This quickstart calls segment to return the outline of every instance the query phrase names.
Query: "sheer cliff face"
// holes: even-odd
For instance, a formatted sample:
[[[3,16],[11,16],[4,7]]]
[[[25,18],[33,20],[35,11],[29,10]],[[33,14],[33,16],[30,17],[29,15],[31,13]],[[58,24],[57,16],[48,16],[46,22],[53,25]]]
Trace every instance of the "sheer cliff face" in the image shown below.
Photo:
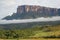
[[[60,16],[60,9],[55,8],[51,8],[39,6],[33,5],[21,5],[23,6],[18,6],[17,11],[16,13],[10,16],[4,18],[2,19],[25,19],[34,18],[41,17],[45,17],[56,16]],[[9,17],[10,18],[8,18],[8,17]]]
[[[54,8],[50,8],[38,6],[32,6],[34,5],[30,6],[28,5],[24,5],[22,6],[18,6],[17,11],[17,13],[29,12],[32,12],[43,13],[47,15],[47,14],[56,16],[57,14],[58,16],[58,9]]]

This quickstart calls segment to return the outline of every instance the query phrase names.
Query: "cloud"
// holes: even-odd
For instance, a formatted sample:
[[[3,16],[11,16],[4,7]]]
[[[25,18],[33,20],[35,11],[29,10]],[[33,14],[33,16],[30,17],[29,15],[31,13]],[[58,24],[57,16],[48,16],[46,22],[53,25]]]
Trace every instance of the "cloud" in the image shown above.
[[[24,23],[35,22],[42,22],[53,21],[59,21],[60,20],[60,16],[55,16],[53,17],[49,18],[51,17],[45,18],[44,17],[33,19],[24,19],[12,20],[0,20],[0,24],[5,24],[16,23]]]
[[[40,4],[43,6],[51,7],[56,8],[60,8],[60,4],[59,6],[60,2],[60,0],[45,0]]]
[[[16,1],[14,0],[0,0],[0,19],[1,19],[6,16],[9,15],[10,15],[15,12],[16,12],[16,8],[17,10],[16,5]]]
[[[0,3],[1,4],[4,6],[11,6],[16,4],[15,0],[1,0]]]
[[[60,4],[59,6],[60,2],[60,0],[16,0],[17,5],[25,5],[23,4],[31,5],[38,5],[43,6],[56,8],[60,8]]]

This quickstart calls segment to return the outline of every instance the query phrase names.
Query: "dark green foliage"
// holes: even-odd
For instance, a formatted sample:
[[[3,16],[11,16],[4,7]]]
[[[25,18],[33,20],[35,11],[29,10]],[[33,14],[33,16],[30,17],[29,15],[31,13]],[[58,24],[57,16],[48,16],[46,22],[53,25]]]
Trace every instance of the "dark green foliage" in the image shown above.
[[[4,24],[0,25],[0,38],[5,39],[9,39],[18,38],[16,39],[21,38],[31,38],[31,36],[34,36],[36,31],[41,31],[42,30],[44,32],[51,32],[51,29],[50,31],[49,27],[53,27],[56,26],[57,28],[57,25],[60,25],[60,21],[52,21],[54,22],[50,21],[52,22],[36,22],[28,23],[24,23],[12,24]],[[58,37],[60,37],[59,35]]]
[[[5,29],[0,30],[0,38],[6,39],[19,38],[30,38],[30,37],[35,35],[35,33],[33,32],[37,31],[42,30],[40,26],[36,25],[38,26],[35,26],[31,28],[20,29],[10,30],[3,30]],[[2,31],[2,32],[1,33],[1,31]]]
[[[22,29],[31,28],[36,26],[40,26],[38,27],[42,26],[41,28],[42,30],[43,26],[45,26],[46,28],[48,27],[44,25],[46,25],[50,25],[55,26],[56,25],[60,25],[60,21],[51,21],[47,22],[36,22],[26,23],[22,23],[10,24],[0,24],[0,31],[2,29],[9,30]]]
[[[52,36],[48,36],[42,38],[60,38],[60,36],[50,35]]]
[[[4,30],[1,32],[0,33],[0,38],[4,39],[8,39],[17,38],[28,38],[30,36],[34,35],[33,31],[35,30],[29,29],[25,29],[23,30]]]
[[[11,29],[7,30],[3,29],[0,30],[0,38],[3,39],[17,39],[22,38],[20,39],[27,38],[32,38],[35,34],[36,31],[41,31],[45,32],[49,32],[52,31],[47,28],[52,26],[41,26],[37,25],[35,26],[34,26],[31,28],[19,29]],[[60,38],[60,34],[59,36],[58,36],[53,35],[49,36],[44,37],[43,35],[43,38]],[[46,29],[48,30],[45,30]]]

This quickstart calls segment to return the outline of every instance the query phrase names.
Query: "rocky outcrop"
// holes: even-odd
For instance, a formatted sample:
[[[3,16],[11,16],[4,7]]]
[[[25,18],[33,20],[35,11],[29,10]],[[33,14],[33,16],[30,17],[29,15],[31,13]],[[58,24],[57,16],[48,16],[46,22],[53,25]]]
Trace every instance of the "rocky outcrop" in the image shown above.
[[[60,16],[60,9],[54,8],[45,7],[33,5],[21,5],[23,6],[18,6],[17,11],[17,12],[10,16],[3,18],[4,19],[9,19],[7,20],[14,19],[27,19],[31,18],[44,17],[49,17],[56,16]]]

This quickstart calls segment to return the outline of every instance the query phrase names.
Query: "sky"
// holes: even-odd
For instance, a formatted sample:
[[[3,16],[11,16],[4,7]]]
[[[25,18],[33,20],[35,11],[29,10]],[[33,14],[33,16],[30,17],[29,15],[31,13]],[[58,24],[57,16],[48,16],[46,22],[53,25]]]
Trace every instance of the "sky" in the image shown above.
[[[48,7],[56,8],[60,8],[60,0],[0,0],[0,19],[8,15],[10,15],[16,12],[17,7],[20,5],[38,5]]]

